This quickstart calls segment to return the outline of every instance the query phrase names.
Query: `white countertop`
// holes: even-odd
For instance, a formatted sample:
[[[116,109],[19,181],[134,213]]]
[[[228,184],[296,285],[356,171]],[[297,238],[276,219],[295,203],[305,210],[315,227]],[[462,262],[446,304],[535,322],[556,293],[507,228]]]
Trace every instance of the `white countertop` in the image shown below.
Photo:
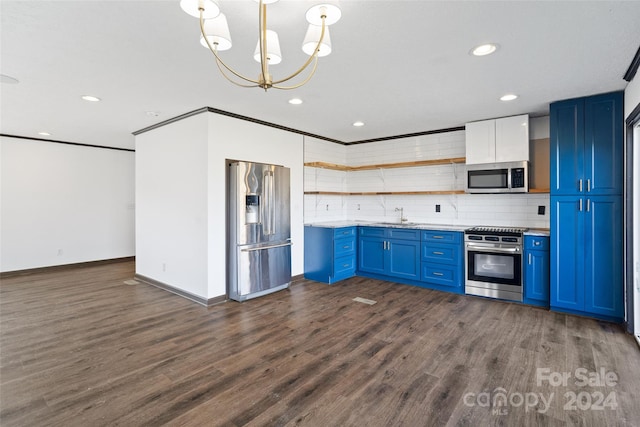
[[[304,224],[308,226],[327,228],[339,228],[357,226],[386,227],[415,229],[428,230],[439,230],[458,231],[462,232],[467,229],[473,227],[472,225],[433,224],[429,223],[405,223],[405,224],[386,222],[381,222],[361,220],[341,220],[337,221],[329,221]],[[532,228],[524,233],[525,235],[544,236],[549,236],[550,233],[548,229]]]

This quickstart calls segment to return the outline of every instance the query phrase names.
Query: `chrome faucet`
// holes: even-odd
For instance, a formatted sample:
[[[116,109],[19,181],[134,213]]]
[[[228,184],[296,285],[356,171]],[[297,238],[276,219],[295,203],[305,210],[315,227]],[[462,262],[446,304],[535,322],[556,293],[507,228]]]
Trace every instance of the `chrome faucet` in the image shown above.
[[[404,215],[403,208],[401,207],[399,208],[395,208],[396,213],[397,212],[400,212],[400,222],[401,224],[408,221],[408,219],[404,217]]]

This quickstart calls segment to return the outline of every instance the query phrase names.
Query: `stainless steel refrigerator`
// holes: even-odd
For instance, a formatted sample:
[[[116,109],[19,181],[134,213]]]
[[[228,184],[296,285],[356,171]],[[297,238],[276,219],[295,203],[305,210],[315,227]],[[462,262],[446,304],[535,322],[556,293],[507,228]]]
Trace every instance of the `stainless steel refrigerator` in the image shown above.
[[[290,169],[282,166],[239,161],[228,161],[228,289],[230,298],[237,301],[242,301],[271,293],[289,287],[291,280],[290,198]]]

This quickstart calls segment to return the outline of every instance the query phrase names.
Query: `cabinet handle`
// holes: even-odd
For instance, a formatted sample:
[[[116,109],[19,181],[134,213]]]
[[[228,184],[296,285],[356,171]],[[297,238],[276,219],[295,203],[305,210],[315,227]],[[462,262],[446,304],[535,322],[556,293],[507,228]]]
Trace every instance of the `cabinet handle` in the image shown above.
[[[579,192],[582,192],[583,190],[583,179],[579,179],[579,183],[578,188],[579,186]]]
[[[433,251],[432,253],[435,255],[444,255],[444,253],[439,251]]]
[[[433,272],[433,275],[438,276],[442,276],[445,274],[438,272]]]
[[[583,200],[581,199],[579,199],[579,211],[583,211]]]
[[[528,255],[528,264],[531,265],[532,265],[532,255],[530,252]]]
[[[443,236],[439,236],[435,235],[433,236],[432,237],[432,238],[437,239],[443,239]]]
[[[346,245],[342,247],[344,248],[342,249],[347,249],[351,247],[347,245]]]
[[[587,199],[587,209],[586,207],[587,212],[590,212],[590,206],[591,204],[590,199]]]
[[[536,241],[534,243],[535,246],[539,246],[541,243],[542,242]]]
[[[591,180],[589,179],[587,179],[587,192],[590,192],[591,190]]]
[[[349,267],[349,264],[343,264],[343,268],[345,268]]]

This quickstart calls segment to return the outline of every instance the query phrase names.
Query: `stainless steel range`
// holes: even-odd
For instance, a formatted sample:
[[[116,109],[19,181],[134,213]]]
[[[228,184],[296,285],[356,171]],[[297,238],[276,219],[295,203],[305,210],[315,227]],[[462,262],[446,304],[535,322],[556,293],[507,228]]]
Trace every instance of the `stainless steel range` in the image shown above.
[[[482,227],[473,227],[465,231],[465,270],[466,274],[465,287],[466,294],[516,301],[523,301],[522,253],[523,249],[523,234],[527,229],[523,228]]]

